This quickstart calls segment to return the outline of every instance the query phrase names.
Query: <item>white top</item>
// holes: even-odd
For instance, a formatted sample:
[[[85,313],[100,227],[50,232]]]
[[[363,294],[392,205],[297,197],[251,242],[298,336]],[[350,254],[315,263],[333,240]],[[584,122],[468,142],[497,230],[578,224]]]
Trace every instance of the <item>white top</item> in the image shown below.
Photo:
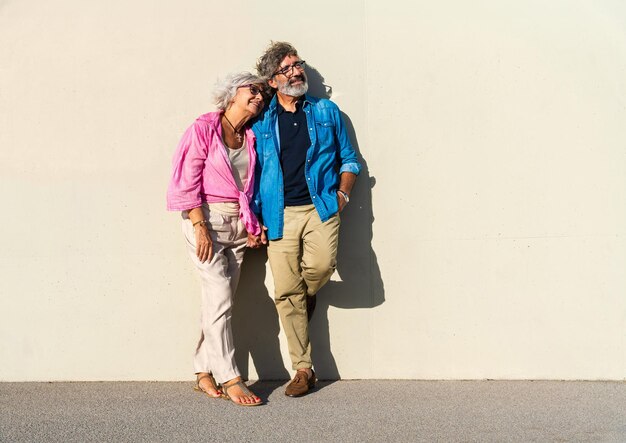
[[[224,143],[229,157],[234,178],[239,190],[243,191],[248,180],[248,172],[249,158],[247,146],[247,140],[244,135],[244,140],[241,147],[237,149],[231,149]]]

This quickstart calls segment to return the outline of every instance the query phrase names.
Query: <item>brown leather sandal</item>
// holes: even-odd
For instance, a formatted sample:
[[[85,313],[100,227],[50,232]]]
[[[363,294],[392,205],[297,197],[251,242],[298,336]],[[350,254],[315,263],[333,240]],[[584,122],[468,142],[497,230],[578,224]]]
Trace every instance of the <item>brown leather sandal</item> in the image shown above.
[[[253,393],[252,393],[244,383],[240,380],[236,381],[227,385],[222,385],[223,394],[223,398],[231,401],[236,404],[240,406],[256,406],[264,404],[260,398],[258,402],[252,403],[243,403],[233,400],[228,394],[228,390],[234,386],[239,386],[245,396],[253,397],[252,396],[258,397]]]
[[[224,395],[220,389],[220,385],[216,381],[212,374],[209,373],[201,376],[197,376],[196,383],[194,387],[195,391],[205,394],[211,398],[222,398]],[[208,378],[211,383],[213,384],[214,388],[218,395],[213,395],[201,387],[199,383],[203,378]]]

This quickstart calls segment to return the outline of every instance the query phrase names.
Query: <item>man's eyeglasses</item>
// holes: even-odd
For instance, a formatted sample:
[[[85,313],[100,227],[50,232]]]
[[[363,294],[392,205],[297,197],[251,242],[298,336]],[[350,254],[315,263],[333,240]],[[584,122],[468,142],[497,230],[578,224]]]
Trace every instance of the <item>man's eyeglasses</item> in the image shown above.
[[[295,68],[301,71],[303,71],[306,63],[304,60],[300,60],[290,65],[284,67],[276,71],[272,76],[281,75],[289,76],[293,75],[293,69]]]
[[[263,94],[263,89],[259,86],[255,84],[246,84],[248,85],[243,85],[238,88],[241,88],[248,87],[250,91],[251,94],[255,96],[259,94]]]

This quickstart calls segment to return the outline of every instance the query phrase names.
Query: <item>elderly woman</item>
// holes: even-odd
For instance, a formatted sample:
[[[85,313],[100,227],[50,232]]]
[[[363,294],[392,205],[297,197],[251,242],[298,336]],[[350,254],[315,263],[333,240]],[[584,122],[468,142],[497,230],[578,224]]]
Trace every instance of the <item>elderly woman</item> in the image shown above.
[[[230,74],[216,89],[214,96],[218,111],[202,115],[187,129],[180,142],[173,159],[173,172],[167,194],[167,209],[182,212],[182,228],[190,257],[200,274],[202,283],[201,323],[202,333],[195,353],[194,366],[197,377],[195,389],[214,398],[224,397],[241,406],[255,406],[262,403],[261,399],[251,392],[244,383],[235,362],[231,322],[233,299],[238,283],[241,264],[246,246],[255,248],[260,245],[260,225],[249,206],[253,190],[256,158],[254,133],[245,124],[259,113],[264,106],[263,81],[249,73]]]

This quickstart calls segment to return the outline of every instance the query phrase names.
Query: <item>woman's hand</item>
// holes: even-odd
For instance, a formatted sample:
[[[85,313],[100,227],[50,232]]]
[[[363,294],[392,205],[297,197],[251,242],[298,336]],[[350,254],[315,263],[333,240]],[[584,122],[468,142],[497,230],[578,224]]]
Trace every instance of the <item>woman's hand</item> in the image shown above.
[[[188,215],[193,227],[194,231],[196,246],[196,254],[200,262],[203,263],[213,258],[213,247],[212,242],[207,225],[207,221],[201,207],[197,207],[189,210]]]
[[[195,238],[196,242],[196,254],[201,263],[212,260],[213,254],[213,247],[208,228],[205,223],[199,223],[194,229]]]
[[[265,226],[261,226],[261,235],[256,235],[248,233],[248,237],[246,245],[247,247],[255,249],[267,244],[267,238],[266,233],[267,229]]]
[[[261,243],[260,236],[259,236],[249,233],[247,235],[247,239],[246,246],[249,248],[256,249],[260,247],[261,246],[260,241]]]

